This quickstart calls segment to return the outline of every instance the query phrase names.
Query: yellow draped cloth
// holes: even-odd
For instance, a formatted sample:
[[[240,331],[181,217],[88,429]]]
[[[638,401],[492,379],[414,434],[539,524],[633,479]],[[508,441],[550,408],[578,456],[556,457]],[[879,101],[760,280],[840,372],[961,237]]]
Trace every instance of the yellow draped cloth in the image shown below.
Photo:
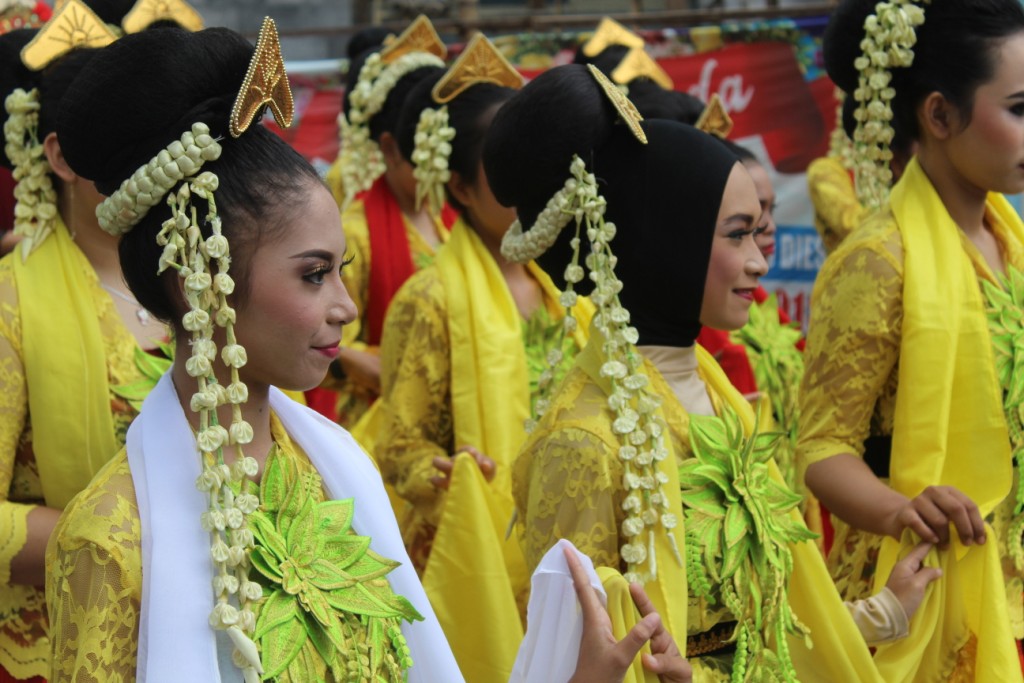
[[[802,638],[789,637],[787,643],[801,683],[871,683],[885,681],[878,673],[866,644],[835,589],[820,552],[812,540],[788,545],[794,559],[788,594],[794,615],[810,629],[811,648]],[[688,629],[688,594],[686,568],[675,557],[666,534],[656,534],[657,578],[644,587],[664,622],[680,644]],[[752,433],[755,422],[753,408],[734,387],[712,356],[698,345],[697,350],[699,372],[712,396],[716,396],[738,415],[747,435]],[[621,597],[623,580],[615,569],[603,568],[599,574],[610,595],[620,596],[607,602],[616,638],[622,639],[640,618],[632,602]],[[685,553],[685,533],[678,473],[678,461],[671,440],[666,438],[664,442],[670,453],[659,465],[659,471],[669,479],[662,489],[669,499],[670,509],[679,510],[679,523],[671,532],[681,553]],[[592,331],[591,342],[577,358],[577,365],[606,393],[611,391],[609,380],[600,376],[600,368],[606,359],[601,348],[599,335]],[[645,371],[652,380],[652,388],[659,397],[674,399],[672,391],[651,363],[645,361]],[[623,683],[650,683],[655,680],[634,664]],[[781,475],[773,463],[772,476],[781,484]],[[695,672],[695,683],[704,681],[699,667]],[[801,518],[795,509],[790,513],[796,520]]]
[[[517,539],[507,535],[514,509],[511,492],[511,464],[525,438],[524,424],[529,415],[529,378],[522,336],[522,319],[500,268],[475,232],[461,218],[453,227],[450,239],[435,261],[446,294],[451,365],[450,386],[456,446],[472,445],[498,463],[494,480],[488,484],[468,454],[458,457],[422,581],[467,682],[507,682],[523,633],[519,604],[524,604],[530,578]],[[558,293],[550,278],[532,262],[527,267],[550,300],[558,300]],[[583,331],[589,323],[589,302],[585,302],[578,313]],[[577,332],[577,344],[585,345],[585,334]]]
[[[33,446],[46,505],[62,510],[73,496],[84,488],[103,464],[116,454],[119,448],[111,415],[106,356],[98,318],[90,298],[91,286],[85,275],[92,268],[72,240],[58,214],[56,230],[32,254],[31,259],[54,264],[51,268],[34,267],[15,257],[14,269],[21,305],[24,364],[33,426]]]
[[[904,311],[890,473],[893,488],[911,499],[931,485],[956,486],[975,502],[985,517],[1007,496],[1012,478],[1010,446],[982,295],[975,270],[961,243],[959,229],[915,158],[891,193],[890,205],[904,244],[905,266],[903,297]],[[1005,588],[995,534],[987,527],[987,541],[983,546],[965,547],[956,540],[948,551],[934,552],[928,561],[943,569],[944,577],[933,585],[910,625],[910,637],[879,648],[876,659],[886,681],[928,683],[948,680],[954,668],[973,671],[973,681],[1021,681],[1021,668],[1009,625]],[[885,583],[899,555],[917,541],[907,532],[901,542],[887,537],[883,542],[875,577],[876,589]],[[986,208],[1020,240],[1024,242],[1024,225],[1002,195],[990,194]]]

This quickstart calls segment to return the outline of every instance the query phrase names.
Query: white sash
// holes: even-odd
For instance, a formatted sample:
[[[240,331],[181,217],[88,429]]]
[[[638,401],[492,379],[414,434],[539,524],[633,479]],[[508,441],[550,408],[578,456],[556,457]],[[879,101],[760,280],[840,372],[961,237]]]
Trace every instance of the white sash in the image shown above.
[[[213,606],[213,565],[210,555],[210,536],[198,522],[208,506],[207,496],[194,486],[202,470],[201,457],[168,371],[150,394],[127,435],[127,452],[141,520],[143,580],[138,649],[137,680],[150,683],[189,681],[214,683],[241,680],[241,674],[222,653],[224,668],[218,666],[218,640],[207,620]],[[444,635],[403,546],[402,540],[380,476],[369,458],[345,430],[272,388],[269,404],[291,438],[302,448],[323,479],[330,499],[355,498],[354,531],[371,539],[371,548],[379,555],[402,563],[387,576],[394,591],[408,599],[425,620],[401,626],[414,663],[409,672],[409,683],[459,683],[463,681]]]

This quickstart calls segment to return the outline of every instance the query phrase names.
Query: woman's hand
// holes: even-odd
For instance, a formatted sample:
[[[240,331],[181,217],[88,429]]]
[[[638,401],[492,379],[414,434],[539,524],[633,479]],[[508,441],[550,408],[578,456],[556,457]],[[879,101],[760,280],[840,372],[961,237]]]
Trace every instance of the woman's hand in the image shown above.
[[[921,494],[909,501],[897,511],[894,522],[896,532],[894,536],[899,538],[904,528],[909,528],[925,541],[943,547],[949,544],[950,537],[950,523],[954,526],[961,541],[965,546],[985,544],[986,539],[985,526],[976,504],[962,492],[952,486],[929,486]]]
[[[928,585],[942,576],[941,569],[923,566],[923,561],[934,545],[930,543],[920,543],[904,558],[895,564],[886,585],[899,600],[909,621],[917,610],[921,603]]]
[[[373,352],[342,348],[339,352],[337,361],[345,374],[345,379],[351,383],[360,393],[369,398],[379,396],[381,392],[381,361],[379,355]]]
[[[583,630],[576,670],[568,683],[621,683],[635,658],[646,642],[650,641],[652,654],[645,653],[642,658],[643,667],[657,675],[662,683],[690,683],[692,679],[691,667],[681,654],[672,637],[665,628],[648,597],[639,585],[631,584],[630,592],[642,618],[620,642],[615,639],[609,617],[574,551],[571,547],[564,550],[567,563],[572,575],[575,590],[582,610]]]
[[[431,483],[437,488],[443,490],[448,490],[450,486],[451,476],[454,466],[454,458],[460,453],[468,453],[473,457],[480,469],[486,481],[491,482],[495,475],[497,467],[495,461],[479,452],[475,447],[465,446],[456,451],[451,457],[435,457],[432,462],[434,466],[441,474],[430,479]]]

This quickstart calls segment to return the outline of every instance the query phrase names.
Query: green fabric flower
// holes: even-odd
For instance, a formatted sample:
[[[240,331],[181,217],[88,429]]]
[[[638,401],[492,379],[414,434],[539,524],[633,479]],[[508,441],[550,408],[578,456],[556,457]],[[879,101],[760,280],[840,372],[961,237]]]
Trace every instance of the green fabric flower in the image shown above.
[[[774,455],[777,464],[788,486],[795,491],[801,488],[796,476],[795,451],[799,420],[798,391],[804,372],[804,361],[802,353],[796,347],[802,333],[794,324],[784,324],[780,322],[776,298],[773,294],[765,302],[751,307],[747,325],[731,335],[732,341],[745,346],[759,389],[767,395],[771,403],[773,416],[785,437],[777,446]]]
[[[134,350],[134,361],[137,368],[142,374],[141,378],[133,382],[112,387],[111,391],[117,396],[127,401],[136,412],[141,411],[142,404],[159,380],[173,364],[174,348],[171,344],[160,343],[159,348],[164,357],[153,355],[136,346]]]
[[[1007,277],[1001,279],[1002,288],[987,280],[982,280],[982,286],[987,302],[986,312],[995,361],[997,377],[1003,390],[1003,406],[1010,437],[1014,460],[1019,472],[1024,469],[1024,275],[1018,270],[1007,264]],[[1007,541],[1007,550],[1018,571],[1024,570],[1024,477],[1020,477],[1015,497],[1014,515],[1008,530]]]
[[[255,635],[261,649],[265,678],[296,682],[314,680],[310,672],[330,672],[330,680],[350,682],[389,682],[406,680],[405,671],[413,664],[400,629],[400,623],[423,618],[405,598],[394,594],[385,576],[399,564],[384,558],[369,550],[370,538],[356,535],[351,528],[354,506],[353,499],[322,502],[321,478],[311,471],[300,475],[295,463],[284,457],[271,457],[261,483],[262,508],[249,517],[256,544],[249,559],[261,576],[266,598],[259,607]]]
[[[735,635],[737,647],[733,665],[733,681],[796,681],[796,675],[786,643],[786,634],[807,636],[808,632],[789,608],[788,583],[794,563],[788,544],[816,538],[793,513],[802,498],[772,478],[769,466],[781,433],[755,434],[745,439],[739,417],[729,410],[723,417],[690,416],[690,440],[694,456],[679,466],[679,476],[686,521],[688,582],[694,594],[714,601],[715,588],[738,622]]]

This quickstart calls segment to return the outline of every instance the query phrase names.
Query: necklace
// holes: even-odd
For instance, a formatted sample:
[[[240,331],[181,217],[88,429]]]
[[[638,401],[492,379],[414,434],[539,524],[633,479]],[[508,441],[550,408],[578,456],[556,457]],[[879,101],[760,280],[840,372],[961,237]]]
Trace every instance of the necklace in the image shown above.
[[[143,308],[135,298],[100,281],[101,287],[114,296],[135,306],[137,310],[135,314],[140,324],[144,326],[148,325],[151,320],[151,314],[144,308]]]

